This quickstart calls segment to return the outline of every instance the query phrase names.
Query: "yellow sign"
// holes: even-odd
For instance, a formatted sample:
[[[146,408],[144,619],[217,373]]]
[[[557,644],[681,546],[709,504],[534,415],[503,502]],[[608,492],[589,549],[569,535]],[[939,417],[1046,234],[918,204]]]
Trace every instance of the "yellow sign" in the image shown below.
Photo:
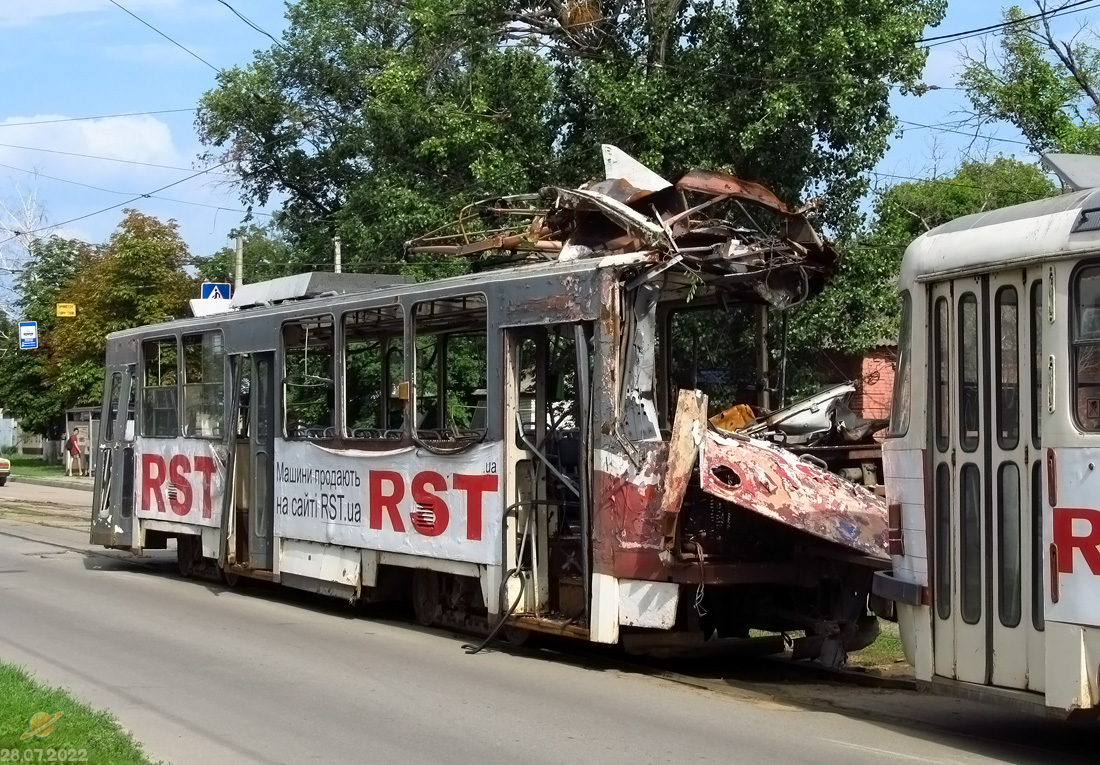
[[[26,740],[32,738],[46,738],[53,732],[54,724],[65,713],[59,712],[52,715],[44,712],[37,712],[30,718],[27,731],[22,734],[21,740]]]
[[[56,315],[59,317],[76,317],[76,305],[71,303],[58,303],[56,306]]]

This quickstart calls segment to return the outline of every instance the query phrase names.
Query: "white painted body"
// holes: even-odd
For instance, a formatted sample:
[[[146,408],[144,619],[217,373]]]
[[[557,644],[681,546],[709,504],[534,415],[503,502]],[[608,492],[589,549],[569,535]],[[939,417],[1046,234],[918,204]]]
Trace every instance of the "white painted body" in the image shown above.
[[[899,290],[910,295],[912,313],[911,376],[907,430],[898,415],[883,450],[888,502],[900,509],[901,554],[893,555],[894,578],[920,587],[922,603],[898,604],[898,616],[904,650],[919,681],[1067,711],[1100,706],[1100,570],[1093,571],[1100,556],[1086,540],[1093,531],[1100,534],[1100,431],[1080,428],[1075,415],[1073,279],[1080,264],[1100,262],[1100,231],[1071,231],[1100,201],[1096,192],[1083,192],[959,220],[928,233],[909,246],[903,264]],[[981,374],[980,427],[966,433],[962,409],[962,367],[961,296],[973,294],[982,331],[977,336]],[[949,309],[949,375],[946,388],[938,375],[936,322],[941,298]],[[962,470],[980,471],[980,518],[967,527]],[[938,470],[949,476],[950,539],[938,545]],[[1013,390],[1019,427],[1016,440],[997,418],[1013,416],[1003,390]],[[941,390],[949,390],[948,434],[936,424]],[[1083,513],[1056,537],[1053,521],[1070,507]],[[960,600],[967,582],[981,594],[964,615]],[[1055,497],[1048,486],[1050,455],[1054,460]],[[981,530],[969,548],[963,548],[968,528]],[[965,551],[967,562],[980,552],[980,565],[963,572]],[[962,448],[971,437],[981,441],[977,450]],[[1020,572],[1018,602],[1013,590],[1014,571]],[[1019,362],[1014,372],[1010,354],[1017,352]],[[895,389],[895,408],[905,398]],[[1000,333],[1014,338],[999,346]]]

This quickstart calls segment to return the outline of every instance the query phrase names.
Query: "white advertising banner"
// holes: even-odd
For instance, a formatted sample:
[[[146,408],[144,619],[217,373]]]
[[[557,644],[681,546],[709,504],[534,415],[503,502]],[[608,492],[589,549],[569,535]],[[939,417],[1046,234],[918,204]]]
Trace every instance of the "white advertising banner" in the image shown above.
[[[135,502],[136,514],[139,518],[163,520],[220,528],[226,482],[225,477],[224,446],[213,442],[191,439],[159,439],[138,437],[135,442],[136,475],[135,488]]]
[[[501,444],[479,444],[457,455],[438,456],[416,448],[379,452],[332,450],[309,442],[277,441],[275,451],[275,536],[484,564],[501,563],[502,489],[498,469],[503,449]]]

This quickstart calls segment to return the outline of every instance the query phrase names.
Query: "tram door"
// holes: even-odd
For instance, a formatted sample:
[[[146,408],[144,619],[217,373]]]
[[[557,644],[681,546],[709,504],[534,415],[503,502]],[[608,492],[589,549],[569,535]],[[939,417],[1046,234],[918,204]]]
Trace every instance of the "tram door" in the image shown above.
[[[90,541],[95,544],[113,547],[131,547],[133,540],[134,481],[135,474],[134,437],[134,369],[131,365],[108,368],[103,405],[101,437],[96,468]]]
[[[273,565],[273,483],[274,389],[274,353],[254,353],[252,360],[248,407],[250,424],[249,431],[249,544],[248,566],[257,569],[270,570]]]
[[[1031,463],[1039,458],[1030,439],[1038,430],[1033,399],[1032,354],[1033,294],[1022,270],[933,285],[930,306],[931,440],[933,495],[932,526],[935,673],[963,681],[1012,688],[1042,688],[1042,651],[1036,657],[1032,593],[1042,576],[1035,576],[1032,551],[1036,549]]]

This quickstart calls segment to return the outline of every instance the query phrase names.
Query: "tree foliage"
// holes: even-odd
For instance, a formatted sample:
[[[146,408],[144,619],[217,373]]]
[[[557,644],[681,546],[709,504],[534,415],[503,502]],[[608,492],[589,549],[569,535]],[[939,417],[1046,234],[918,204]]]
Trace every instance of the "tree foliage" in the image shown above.
[[[830,222],[842,229],[854,225],[856,202],[865,190],[861,174],[880,158],[894,125],[887,103],[891,87],[916,84],[926,55],[912,43],[944,14],[944,0],[751,0],[686,3],[681,0],[653,0],[641,8],[614,0],[410,0],[297,0],[288,5],[288,26],[281,42],[258,54],[249,66],[225,71],[200,103],[197,127],[211,154],[231,161],[245,202],[255,204],[285,194],[278,220],[303,251],[327,252],[332,235],[342,236],[349,266],[387,263],[399,257],[404,240],[441,224],[472,199],[533,190],[548,183],[575,184],[599,174],[600,144],[612,142],[668,175],[695,165],[728,170],[768,184],[790,199],[822,191]]]
[[[833,349],[857,354],[897,338],[899,314],[896,284],[904,251],[917,236],[959,217],[1055,195],[1057,188],[1038,166],[1008,157],[997,157],[992,162],[965,161],[952,176],[896,184],[877,195],[872,223],[865,232],[843,245],[844,258],[838,277],[817,297],[797,313],[791,326],[792,340],[797,347]]]
[[[311,256],[295,249],[280,230],[274,225],[262,226],[247,224],[231,231],[229,237],[242,239],[243,283],[251,283],[314,270],[325,270],[332,261],[322,262],[319,256]],[[236,247],[231,246],[223,248],[211,255],[194,257],[194,262],[200,282],[232,282],[234,276]]]
[[[1096,153],[1100,148],[1100,58],[1095,36],[1083,28],[1069,40],[1058,40],[1051,30],[1050,16],[1068,3],[1051,4],[1043,0],[1036,1],[1041,18],[1023,21],[1028,14],[1017,5],[1004,9],[1004,19],[1011,24],[1005,28],[995,51],[982,47],[977,55],[967,57],[960,82],[970,101],[976,117],[981,121],[1008,121],[1020,130],[1037,153],[1053,151],[1076,153]]]
[[[106,337],[108,333],[182,316],[195,292],[194,280],[183,271],[190,258],[174,221],[165,223],[134,210],[126,210],[124,219],[106,244],[98,246],[56,236],[32,241],[25,268],[16,281],[21,319],[38,322],[39,350],[20,352],[13,332],[0,350],[0,405],[20,420],[24,430],[57,437],[67,407],[99,404],[102,394]],[[57,318],[57,302],[76,303],[76,318]]]

